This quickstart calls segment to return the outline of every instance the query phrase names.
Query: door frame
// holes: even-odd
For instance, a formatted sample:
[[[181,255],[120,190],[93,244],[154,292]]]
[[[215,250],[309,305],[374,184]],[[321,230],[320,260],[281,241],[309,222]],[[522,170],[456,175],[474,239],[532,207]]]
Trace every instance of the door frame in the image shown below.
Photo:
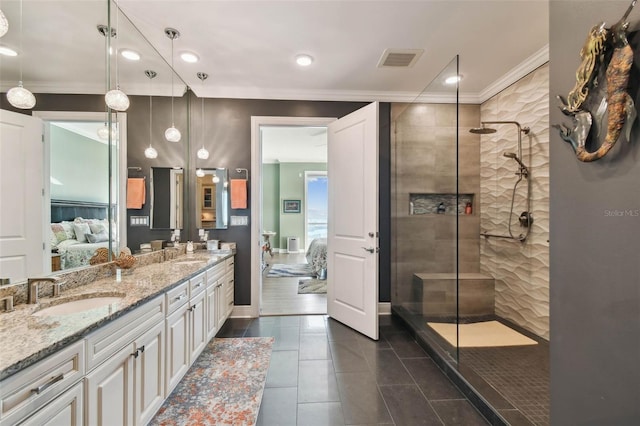
[[[261,291],[261,277],[262,273],[261,266],[260,227],[263,218],[262,205],[262,147],[260,131],[260,126],[297,126],[301,127],[312,126],[326,126],[338,118],[332,117],[299,117],[277,116],[251,116],[251,123],[251,197],[251,292],[251,303],[246,311],[238,313],[238,306],[234,310],[239,316],[260,317]]]

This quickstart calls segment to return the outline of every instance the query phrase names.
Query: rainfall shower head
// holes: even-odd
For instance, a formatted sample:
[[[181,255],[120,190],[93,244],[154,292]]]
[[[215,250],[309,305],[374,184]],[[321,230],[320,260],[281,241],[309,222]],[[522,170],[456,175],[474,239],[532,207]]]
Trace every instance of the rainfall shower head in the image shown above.
[[[470,133],[477,134],[489,134],[496,133],[497,130],[493,128],[485,127],[483,123],[482,126],[478,128],[473,128],[469,130]]]

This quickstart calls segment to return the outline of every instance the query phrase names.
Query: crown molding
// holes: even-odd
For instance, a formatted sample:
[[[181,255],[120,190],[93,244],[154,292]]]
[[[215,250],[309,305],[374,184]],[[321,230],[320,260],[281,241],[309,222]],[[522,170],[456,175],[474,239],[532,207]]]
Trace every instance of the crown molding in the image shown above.
[[[542,47],[542,48],[526,59],[521,63],[509,71],[500,78],[492,83],[479,93],[479,103],[483,103],[489,99],[502,91],[549,61],[549,43]]]

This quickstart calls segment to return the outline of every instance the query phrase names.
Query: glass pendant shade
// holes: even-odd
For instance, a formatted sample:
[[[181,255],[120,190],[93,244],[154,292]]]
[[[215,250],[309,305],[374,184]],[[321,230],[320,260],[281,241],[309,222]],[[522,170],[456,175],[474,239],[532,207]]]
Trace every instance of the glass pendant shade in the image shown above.
[[[128,97],[125,93],[121,91],[118,86],[118,89],[111,90],[105,94],[105,101],[108,107],[114,110],[122,112],[127,110],[130,104]]]
[[[23,87],[22,81],[20,81],[17,87],[12,88],[6,93],[7,99],[11,105],[16,108],[23,109],[30,109],[34,107],[36,103],[35,96],[28,90]]]
[[[155,149],[151,146],[147,147],[144,152],[145,157],[150,159],[154,159],[158,157],[158,153],[156,149]]]
[[[181,138],[181,134],[179,130],[172,125],[172,126],[166,129],[165,133],[165,137],[167,141],[172,142],[179,142]]]
[[[203,147],[197,151],[197,156],[200,160],[201,159],[205,160],[209,158],[209,152]]]
[[[196,176],[199,177],[203,177],[205,176],[205,172],[200,168],[199,167],[196,171]]]
[[[220,178],[216,175],[214,175],[212,179],[213,184],[214,183],[218,183],[220,182]]]
[[[8,21],[6,17],[2,11],[0,9],[0,37],[4,36],[8,31],[9,25]]]
[[[97,129],[97,134],[100,139],[107,140],[109,137],[109,132],[110,134],[111,132],[111,140],[115,140],[117,135],[116,134],[115,129],[112,128],[110,132],[109,129],[108,125],[105,122],[105,125]]]

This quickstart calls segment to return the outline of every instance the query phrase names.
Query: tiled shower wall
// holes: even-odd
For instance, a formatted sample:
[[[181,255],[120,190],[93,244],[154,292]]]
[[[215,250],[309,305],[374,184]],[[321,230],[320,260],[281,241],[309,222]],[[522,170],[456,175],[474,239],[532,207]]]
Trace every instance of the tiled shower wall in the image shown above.
[[[528,238],[524,244],[517,241],[491,238],[480,240],[480,270],[495,277],[495,304],[496,314],[510,320],[544,338],[549,339],[549,105],[549,64],[543,66],[482,104],[480,112],[483,121],[517,121],[523,126],[531,127],[530,135],[522,135],[523,162],[529,167],[532,186],[531,209],[534,221]],[[517,152],[517,131],[515,125],[498,125],[497,133],[481,136],[480,153],[480,204],[480,226],[482,231],[507,235],[513,187],[517,180],[517,162],[503,156],[503,152]],[[517,218],[526,208],[526,180],[523,179],[516,192],[511,228],[514,235],[525,233],[526,229],[519,226]],[[529,139],[531,139],[531,151],[529,152]]]
[[[411,298],[412,277],[414,273],[454,273],[456,266],[456,215],[444,214],[430,214],[410,215],[410,194],[456,194],[456,104],[392,104],[391,111],[392,123],[391,140],[392,236],[392,302],[407,305]],[[459,154],[460,160],[459,193],[472,194],[476,200],[480,190],[479,137],[468,132],[471,127],[477,127],[480,119],[480,105],[460,105],[459,114],[460,133]],[[479,272],[479,215],[475,208],[473,214],[459,216],[460,250],[460,272]]]

